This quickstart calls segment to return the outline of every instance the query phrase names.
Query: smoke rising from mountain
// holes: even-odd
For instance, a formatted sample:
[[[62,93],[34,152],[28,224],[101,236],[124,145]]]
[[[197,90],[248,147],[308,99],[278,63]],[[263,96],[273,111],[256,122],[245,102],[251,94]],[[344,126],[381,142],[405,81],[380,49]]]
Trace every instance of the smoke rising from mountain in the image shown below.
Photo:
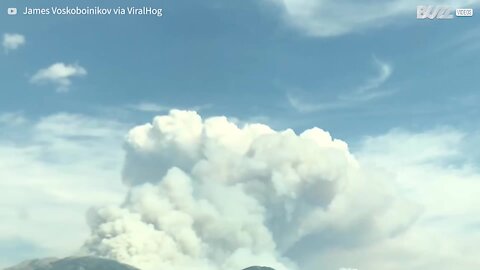
[[[146,270],[170,269],[185,270],[239,270],[251,265],[267,265],[279,270],[302,268],[302,258],[326,248],[360,245],[376,240],[392,237],[406,229],[415,219],[418,212],[416,207],[403,199],[390,184],[391,175],[378,169],[362,167],[350,153],[345,142],[332,138],[329,133],[317,128],[309,129],[298,135],[293,130],[275,131],[266,125],[250,124],[240,127],[224,117],[201,118],[196,112],[173,110],[168,114],[156,117],[152,123],[132,128],[126,139],[126,158],[123,174],[123,182],[130,187],[123,205],[93,209],[87,216],[92,233],[84,247],[89,254],[115,259]]]

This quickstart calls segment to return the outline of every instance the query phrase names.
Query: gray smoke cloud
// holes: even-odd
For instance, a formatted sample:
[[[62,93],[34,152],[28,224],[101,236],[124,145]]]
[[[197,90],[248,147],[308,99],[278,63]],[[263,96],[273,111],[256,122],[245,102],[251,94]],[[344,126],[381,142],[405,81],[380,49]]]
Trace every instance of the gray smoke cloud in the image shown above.
[[[225,117],[202,118],[194,111],[173,110],[167,115],[155,117],[152,123],[135,127],[128,134],[126,140],[126,158],[122,180],[130,188],[123,205],[92,209],[87,216],[92,234],[83,247],[89,254],[114,259],[147,270],[169,269],[184,270],[238,270],[251,265],[268,265],[278,270],[302,268],[302,259],[320,253],[323,249],[364,245],[376,240],[394,237],[409,227],[418,215],[417,207],[403,199],[392,184],[392,176],[378,168],[362,167],[350,152],[346,143],[331,137],[329,133],[318,128],[309,129],[298,135],[292,130],[276,131],[263,124],[249,124],[239,127]]]

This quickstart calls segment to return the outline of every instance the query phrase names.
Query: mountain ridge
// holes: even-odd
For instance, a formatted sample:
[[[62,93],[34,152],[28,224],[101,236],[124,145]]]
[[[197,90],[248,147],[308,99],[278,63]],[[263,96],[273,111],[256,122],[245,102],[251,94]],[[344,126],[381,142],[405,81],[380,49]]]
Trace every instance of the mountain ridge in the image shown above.
[[[68,257],[60,259],[58,258],[49,258],[28,260],[16,265],[3,269],[6,270],[140,270],[138,268],[112,260],[103,258],[88,256],[83,256],[79,257]],[[242,270],[276,270],[272,268],[264,266],[251,266]]]
[[[83,256],[81,257],[68,257],[60,259],[54,258],[37,259],[25,261],[17,265],[3,269],[6,270],[139,270],[139,269],[129,265],[118,262],[113,260],[95,257],[87,256]]]

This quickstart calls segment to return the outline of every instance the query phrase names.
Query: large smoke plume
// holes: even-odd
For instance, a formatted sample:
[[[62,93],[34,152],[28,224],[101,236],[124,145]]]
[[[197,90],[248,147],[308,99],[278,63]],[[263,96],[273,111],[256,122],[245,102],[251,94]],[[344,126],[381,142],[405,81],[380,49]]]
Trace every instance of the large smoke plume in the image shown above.
[[[391,187],[391,176],[377,169],[362,167],[349,152],[347,144],[331,137],[329,133],[317,128],[309,129],[298,135],[292,130],[275,131],[265,125],[251,124],[240,127],[224,117],[201,118],[196,112],[173,110],[167,115],[155,117],[153,123],[132,128],[126,139],[126,159],[123,175],[123,182],[129,186],[129,192],[122,206],[112,206],[91,210],[88,217],[92,233],[84,247],[90,254],[114,259],[148,270],[174,269],[179,270],[238,270],[251,265],[268,265],[279,270],[302,268],[302,260],[325,249],[364,245],[371,241],[395,236],[408,227],[415,218],[417,212],[415,207],[402,199]]]

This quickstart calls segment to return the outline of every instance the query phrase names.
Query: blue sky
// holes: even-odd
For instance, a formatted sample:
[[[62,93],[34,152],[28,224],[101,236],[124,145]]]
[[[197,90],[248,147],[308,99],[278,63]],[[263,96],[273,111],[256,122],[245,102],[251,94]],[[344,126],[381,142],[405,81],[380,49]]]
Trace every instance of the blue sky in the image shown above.
[[[417,128],[447,124],[462,125],[479,112],[458,100],[468,96],[475,96],[478,80],[475,76],[478,60],[478,21],[477,17],[440,21],[421,21],[415,19],[415,3],[411,3],[408,15],[395,17],[387,26],[376,29],[353,29],[351,33],[330,37],[313,36],[288,24],[287,20],[301,20],[301,18],[285,18],[281,7],[269,2],[245,1],[226,4],[219,1],[204,1],[196,3],[147,2],[163,8],[165,14],[162,18],[150,17],[81,17],[33,16],[1,17],[3,32],[19,32],[27,37],[26,45],[17,51],[2,56],[1,66],[4,76],[0,100],[2,111],[21,111],[28,115],[37,116],[59,111],[77,112],[95,114],[106,108],[121,108],[126,105],[147,102],[169,107],[188,108],[209,105],[204,114],[223,114],[245,119],[258,116],[268,117],[281,128],[294,125],[300,129],[313,125],[321,126],[343,138],[381,132],[397,126]],[[300,113],[288,103],[288,95],[294,95],[312,105],[334,103],[338,95],[347,95],[379,74],[374,58],[392,66],[392,74],[374,91],[393,91],[394,93],[355,104]],[[75,79],[68,93],[56,93],[53,85],[37,85],[29,83],[29,78],[38,70],[49,66],[55,62],[76,63],[88,70],[88,76]],[[144,121],[144,116],[132,115],[138,121]],[[1,4],[3,10],[12,2],[6,1]],[[97,2],[81,2],[85,7]],[[127,3],[118,2],[118,7]]]
[[[107,1],[70,1],[70,5],[112,7],[133,5],[163,7],[163,16],[9,16],[5,14],[7,8],[65,6],[65,1],[38,1],[34,2],[5,0],[0,3],[0,34],[19,34],[26,40],[10,48],[5,45],[0,55],[0,139],[4,170],[32,170],[31,174],[4,174],[4,190],[11,189],[12,207],[18,207],[20,213],[34,203],[42,209],[51,206],[70,218],[73,214],[60,206],[60,199],[54,203],[47,200],[48,194],[32,193],[32,200],[20,199],[15,194],[22,194],[26,185],[15,185],[39,176],[58,180],[51,183],[68,195],[72,184],[83,179],[75,177],[64,183],[59,180],[99,164],[98,169],[88,174],[84,179],[105,178],[101,190],[106,196],[88,202],[80,199],[71,202],[79,217],[72,220],[72,233],[77,228],[84,230],[83,211],[90,205],[120,201],[124,190],[120,183],[109,185],[107,181],[118,181],[123,159],[121,150],[122,138],[130,127],[150,121],[154,115],[166,113],[172,108],[196,110],[203,116],[225,115],[239,122],[262,122],[276,129],[290,128],[300,132],[315,125],[344,140],[361,156],[371,152],[366,137],[392,148],[385,138],[413,137],[412,149],[423,144],[431,134],[439,144],[453,144],[461,150],[477,144],[479,109],[480,20],[477,16],[447,20],[416,20],[416,6],[436,1],[353,1],[305,0],[219,1],[117,1],[113,4]],[[0,267],[34,256],[49,255],[68,246],[73,250],[85,234],[41,248],[42,232],[20,235],[15,231],[16,221],[4,210],[4,216],[12,221],[0,229]],[[479,7],[479,1],[458,1],[453,7]],[[51,74],[54,65],[63,72],[72,72],[63,77]],[[72,162],[54,160],[58,154],[70,155]],[[428,149],[439,149],[440,158],[456,159],[434,146]],[[88,195],[90,182],[85,182],[83,191]],[[103,149],[97,153],[91,149],[92,145]],[[31,182],[32,190],[43,182]],[[70,134],[65,130],[78,130],[80,134]],[[450,138],[465,137],[466,145],[462,141]],[[19,251],[14,256],[9,246]],[[37,219],[35,226],[46,223]],[[89,161],[92,154],[96,155],[95,161]],[[76,165],[72,160],[84,160]]]

